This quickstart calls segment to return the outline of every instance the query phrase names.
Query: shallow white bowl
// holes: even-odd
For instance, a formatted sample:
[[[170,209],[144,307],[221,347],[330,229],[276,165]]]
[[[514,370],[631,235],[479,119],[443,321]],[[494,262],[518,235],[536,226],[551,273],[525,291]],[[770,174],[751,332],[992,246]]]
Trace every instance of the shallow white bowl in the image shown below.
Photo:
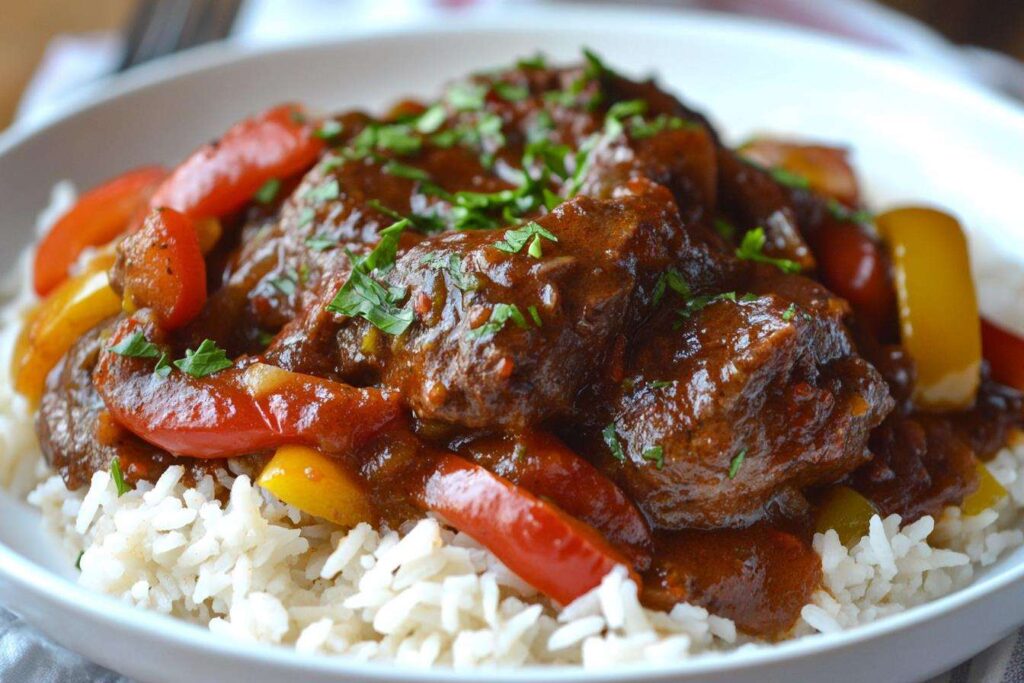
[[[467,20],[445,27],[259,51],[231,46],[206,49],[147,66],[82,98],[42,128],[11,130],[0,137],[0,264],[8,271],[31,238],[33,219],[56,179],[69,178],[84,187],[141,163],[174,161],[245,114],[289,98],[327,109],[355,107],[379,108],[403,95],[436,93],[442,82],[476,68],[500,65],[539,49],[560,60],[576,59],[580,45],[592,46],[617,68],[636,75],[656,71],[663,83],[712,116],[734,140],[755,131],[782,132],[849,143],[875,205],[911,200],[941,205],[957,213],[971,232],[975,274],[986,314],[1024,333],[1024,228],[1019,205],[1024,186],[1024,112],[1003,100],[898,61],[817,36],[764,23],[701,15],[579,9]],[[191,625],[132,608],[75,586],[70,562],[42,532],[37,514],[10,495],[0,492],[0,600],[63,644],[140,681],[400,680],[405,681],[473,680],[482,674],[421,670],[299,655],[289,650],[230,641]],[[790,681],[914,681],[944,670],[986,647],[1024,621],[1024,548],[986,569],[969,588],[932,603],[855,630],[724,655],[709,655],[670,666],[594,671],[539,669],[485,673],[487,680],[595,680]]]

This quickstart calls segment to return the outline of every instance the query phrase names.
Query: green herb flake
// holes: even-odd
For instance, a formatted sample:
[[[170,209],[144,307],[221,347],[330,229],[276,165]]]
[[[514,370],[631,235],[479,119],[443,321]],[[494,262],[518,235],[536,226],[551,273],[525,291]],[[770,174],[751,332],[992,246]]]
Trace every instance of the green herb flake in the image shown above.
[[[585,74],[590,78],[595,79],[607,74],[613,74],[612,70],[607,67],[599,56],[595,52],[585,46],[582,50],[582,52],[586,61],[585,66]]]
[[[529,95],[529,90],[527,87],[503,81],[498,81],[493,84],[493,91],[502,99],[509,102],[518,102],[526,99]]]
[[[703,295],[691,298],[687,301],[685,307],[676,311],[683,319],[687,319],[708,306],[714,303],[724,301],[737,302],[736,291],[730,291],[712,295]]]
[[[388,160],[382,167],[382,171],[394,176],[416,181],[427,182],[431,180],[430,174],[421,169],[392,160]]]
[[[700,124],[677,117],[661,114],[648,122],[636,116],[629,121],[629,133],[635,139],[644,139],[652,137],[664,131],[679,130],[696,130],[700,128]]]
[[[473,274],[464,272],[462,260],[458,254],[450,254],[446,257],[434,251],[422,257],[421,263],[433,269],[447,273],[453,284],[462,291],[473,291],[479,287],[479,282]]]
[[[602,436],[612,455],[615,459],[621,462],[625,462],[626,457],[617,434],[615,423],[611,422],[602,431]]]
[[[446,101],[451,107],[457,111],[472,111],[481,109],[484,104],[484,100],[486,93],[486,88],[480,85],[471,83],[460,83],[449,88],[445,96]]]
[[[233,362],[228,358],[226,352],[222,349],[211,339],[205,339],[194,351],[190,349],[186,350],[184,358],[173,361],[174,366],[193,377],[198,378],[209,376],[233,366]]]
[[[795,303],[791,303],[782,315],[782,319],[787,322],[791,321],[795,316],[797,312],[797,308]]]
[[[416,135],[408,125],[402,124],[393,124],[378,127],[376,138],[376,147],[381,150],[391,151],[401,156],[413,154],[419,151],[422,146],[422,139]]]
[[[532,221],[519,228],[506,231],[502,240],[493,244],[496,249],[509,253],[519,253],[527,242],[531,242],[528,254],[535,258],[542,258],[542,249],[540,245],[541,238],[554,242],[558,241],[557,237],[537,223]]]
[[[532,56],[518,59],[515,66],[520,69],[542,69],[546,68],[547,64],[546,58],[544,54],[538,52]]]
[[[760,298],[759,295],[752,293],[746,293],[739,297],[738,301],[740,302],[747,303],[756,301]]]
[[[657,390],[665,388],[672,386],[675,383],[671,381],[656,380],[649,382],[649,386],[653,389]]]
[[[316,137],[325,140],[329,140],[340,134],[343,130],[343,125],[338,121],[331,119],[323,121],[320,127],[312,134]]]
[[[499,303],[493,307],[488,321],[469,332],[468,336],[473,339],[491,336],[502,330],[509,320],[522,329],[528,329],[528,324],[518,306],[514,304]]]
[[[173,368],[166,353],[161,353],[160,357],[157,362],[154,368],[154,374],[160,377],[165,378],[169,376]]]
[[[318,234],[306,239],[304,243],[308,247],[313,251],[318,252],[322,252],[336,247],[338,243],[337,239],[323,233],[318,233]]]
[[[361,317],[385,333],[393,335],[402,334],[414,320],[413,310],[399,306],[406,294],[406,289],[386,286],[371,276],[374,271],[386,271],[394,264],[400,235],[411,224],[408,220],[402,219],[381,231],[379,242],[366,257],[359,259],[349,252],[349,257],[353,264],[349,277],[326,308],[330,311],[352,317]]]
[[[763,228],[758,227],[744,234],[740,247],[736,249],[736,256],[741,259],[773,265],[783,272],[791,274],[801,272],[801,266],[794,261],[782,258],[775,258],[765,255],[763,251],[767,239]]]
[[[110,463],[110,475],[115,485],[118,497],[120,497],[132,490],[125,480],[121,466],[119,456],[114,456]]]
[[[742,448],[732,459],[728,471],[728,478],[731,480],[735,478],[745,461],[747,450]]]
[[[267,205],[272,203],[276,197],[281,187],[281,181],[276,178],[271,178],[264,183],[254,195],[254,200],[261,204]]]
[[[527,310],[531,318],[537,327],[539,328],[543,326],[542,320],[539,313],[538,309],[536,305],[530,305]]]
[[[310,189],[305,193],[304,198],[316,205],[336,199],[340,196],[340,186],[336,178],[330,178],[319,185]]]
[[[109,351],[125,357],[138,358],[158,358],[161,354],[160,348],[153,344],[146,339],[142,331],[137,331],[118,344],[109,348]]]
[[[447,117],[444,106],[437,104],[430,107],[417,117],[414,125],[416,130],[420,133],[425,135],[434,133],[441,128]]]
[[[286,269],[283,274],[277,277],[270,279],[269,282],[273,287],[285,295],[290,297],[295,294],[299,278],[297,273],[291,269]]]
[[[864,209],[856,210],[849,208],[834,198],[830,198],[827,202],[826,206],[830,214],[837,220],[853,222],[861,224],[869,224],[873,222],[874,218],[873,214],[869,211]]]
[[[769,170],[769,173],[774,180],[780,184],[793,189],[809,189],[810,183],[806,177],[797,173],[792,172],[780,167],[776,167]]]
[[[79,552],[75,562],[75,566],[76,570],[81,571],[81,561],[85,553],[85,550]]]
[[[310,223],[314,220],[316,213],[314,209],[310,207],[304,207],[300,212],[298,216],[298,227],[302,227]]]
[[[654,446],[647,449],[643,452],[642,457],[644,460],[653,461],[659,470],[663,469],[664,465],[664,451],[662,446],[658,445],[659,446]]]
[[[691,290],[688,284],[680,273],[674,268],[670,268],[661,274],[656,282],[652,297],[652,303],[656,306],[661,302],[665,294],[669,289],[685,299],[689,299],[691,295]]]
[[[260,345],[265,348],[271,344],[275,337],[275,334],[261,329],[258,333],[257,340]]]
[[[732,241],[735,238],[736,230],[735,226],[730,222],[722,218],[715,218],[713,222],[713,226],[716,232],[724,239],[728,241]]]

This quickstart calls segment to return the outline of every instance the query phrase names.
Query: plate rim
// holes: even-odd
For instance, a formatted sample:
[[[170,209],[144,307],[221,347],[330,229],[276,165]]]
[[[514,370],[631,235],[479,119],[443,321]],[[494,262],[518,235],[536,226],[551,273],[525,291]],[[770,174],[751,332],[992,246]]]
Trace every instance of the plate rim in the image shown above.
[[[859,46],[849,41],[763,19],[751,19],[698,11],[644,10],[644,16],[625,8],[576,6],[509,16],[484,15],[459,18],[442,27],[426,23],[276,44],[215,44],[155,61],[117,78],[107,79],[80,95],[68,97],[39,121],[29,125],[15,125],[0,134],[0,158],[68,120],[127,95],[159,86],[177,78],[260,58],[274,58],[282,54],[312,52],[345,45],[394,40],[410,35],[441,37],[466,31],[506,33],[534,28],[538,17],[570,14],[587,29],[626,22],[631,31],[712,30],[723,35],[773,41],[792,41],[797,49],[826,50],[840,58],[857,60],[859,69],[881,70],[942,95],[958,97],[961,106],[977,109],[1024,134],[1024,110],[1008,98],[901,57]],[[413,681],[478,680],[481,669],[425,668],[389,662],[364,662],[342,655],[301,654],[288,646],[269,646],[233,638],[210,638],[208,628],[130,605],[108,595],[93,592],[37,564],[0,542],[0,571],[7,580],[41,600],[116,627],[149,631],[151,636],[228,660],[243,659],[297,670],[356,675],[365,679]],[[817,634],[750,650],[704,653],[670,664],[632,664],[598,671],[576,667],[529,666],[486,670],[489,680],[520,681],[537,679],[613,681],[640,674],[655,680],[687,674],[694,675],[738,671],[836,651],[878,639],[940,616],[954,615],[984,597],[1023,582],[1024,559],[993,576],[985,576],[952,593],[867,624],[832,634]]]

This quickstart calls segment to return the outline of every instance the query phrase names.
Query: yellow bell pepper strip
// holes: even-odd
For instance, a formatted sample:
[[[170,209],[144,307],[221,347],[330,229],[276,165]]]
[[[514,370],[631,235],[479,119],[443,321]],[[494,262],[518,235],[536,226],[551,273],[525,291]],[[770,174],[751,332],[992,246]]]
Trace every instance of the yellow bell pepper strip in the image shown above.
[[[965,516],[975,516],[992,507],[1009,494],[1007,491],[993,476],[985,465],[977,462],[978,486],[974,492],[965,497],[961,504],[961,510]]]
[[[347,469],[343,463],[314,449],[296,445],[286,445],[278,448],[272,458],[263,469],[256,483],[286,503],[313,516],[325,519],[341,526],[351,527],[361,522],[371,522],[374,518],[372,506],[362,481]]]
[[[110,286],[107,271],[114,259],[109,252],[96,257],[83,273],[66,280],[28,316],[16,343],[12,363],[12,373],[15,389],[35,405],[42,395],[47,375],[60,359],[84,333],[121,311],[121,299]]]
[[[835,486],[826,493],[820,505],[815,527],[816,532],[824,533],[833,528],[844,545],[850,545],[855,543],[868,533],[870,520],[878,511],[871,501],[847,486]]]
[[[969,263],[966,239],[958,222],[950,215],[930,208],[909,207],[888,211],[878,216],[876,220],[880,234],[890,247],[897,295],[902,343],[916,363],[917,379],[913,399],[919,407],[934,410],[951,410],[967,408],[973,404],[980,381],[981,349],[981,329],[977,301]]]

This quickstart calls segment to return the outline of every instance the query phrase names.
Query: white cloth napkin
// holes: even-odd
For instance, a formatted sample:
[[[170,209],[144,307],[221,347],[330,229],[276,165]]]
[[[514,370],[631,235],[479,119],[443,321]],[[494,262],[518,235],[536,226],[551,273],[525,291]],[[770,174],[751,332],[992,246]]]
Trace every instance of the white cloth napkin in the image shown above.
[[[670,0],[655,3],[664,6],[688,6],[770,17],[844,36],[880,48],[902,52],[958,78],[974,80],[1024,99],[1024,66],[1013,60],[979,48],[956,48],[926,27],[867,0]],[[386,3],[375,0],[246,0],[231,39],[252,44],[266,44],[373,30],[380,26],[408,25],[441,20],[450,12],[505,12],[540,3],[491,0],[433,0],[392,0]],[[70,92],[89,86],[114,69],[120,57],[120,38],[114,34],[58,36],[49,45],[43,60],[21,102],[17,119],[29,124],[46,118]],[[55,644],[7,610],[0,608],[0,681],[52,683],[132,683],[125,678],[104,669]],[[1021,631],[929,683],[1024,683],[1024,631]]]

